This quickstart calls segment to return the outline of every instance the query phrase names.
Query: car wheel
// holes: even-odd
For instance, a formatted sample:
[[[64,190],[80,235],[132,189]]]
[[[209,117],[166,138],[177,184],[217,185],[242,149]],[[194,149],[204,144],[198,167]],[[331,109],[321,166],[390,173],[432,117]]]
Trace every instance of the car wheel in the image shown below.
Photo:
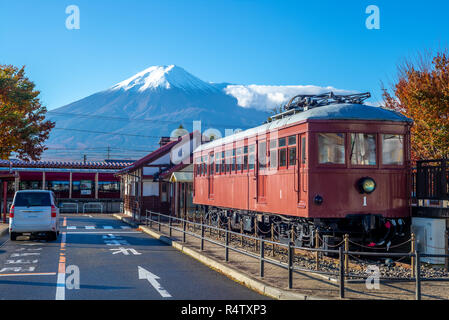
[[[54,241],[57,240],[57,232],[49,232],[48,236],[48,240],[50,241]]]
[[[11,232],[10,235],[10,240],[12,241],[16,241],[17,235],[17,233],[13,232]]]

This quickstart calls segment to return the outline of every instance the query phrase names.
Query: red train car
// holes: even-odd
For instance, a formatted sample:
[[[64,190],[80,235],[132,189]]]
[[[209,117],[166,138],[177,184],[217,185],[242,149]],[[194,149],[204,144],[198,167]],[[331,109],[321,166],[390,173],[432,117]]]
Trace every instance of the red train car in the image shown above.
[[[194,153],[194,203],[200,206],[213,221],[227,222],[230,218],[232,227],[240,229],[241,224],[247,232],[253,232],[255,225],[266,234],[274,225],[275,235],[282,239],[288,239],[293,232],[296,245],[314,245],[314,234],[317,230],[322,235],[329,235],[337,239],[346,234],[371,246],[390,244],[394,240],[406,234],[410,216],[410,129],[413,121],[396,112],[363,104],[369,94],[345,96],[336,96],[331,93],[320,96],[295,96],[286,107],[286,111],[273,117],[266,124],[199,146]]]

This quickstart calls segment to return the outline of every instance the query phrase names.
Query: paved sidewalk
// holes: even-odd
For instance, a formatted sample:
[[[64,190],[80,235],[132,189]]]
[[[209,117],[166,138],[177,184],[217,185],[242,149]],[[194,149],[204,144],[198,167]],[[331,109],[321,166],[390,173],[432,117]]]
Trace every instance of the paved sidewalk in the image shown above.
[[[278,299],[339,299],[339,287],[338,282],[325,276],[309,272],[294,273],[292,290],[288,290],[288,270],[265,262],[265,275],[263,279],[259,275],[259,260],[230,250],[229,255],[229,263],[224,260],[225,252],[224,248],[206,241],[204,251],[200,252],[200,240],[192,236],[187,235],[187,243],[182,243],[182,233],[174,230],[171,238],[168,237],[168,227],[162,226],[161,232],[157,232],[157,224],[155,223],[152,229],[141,225],[141,230],[169,244],[200,261],[253,289]],[[405,300],[415,299],[415,281],[393,282],[381,281],[379,289],[368,290],[363,280],[355,283],[346,281],[345,299],[372,299]],[[422,299],[444,300],[449,298],[449,281],[439,282],[427,281],[421,283]],[[125,222],[130,218],[118,215],[113,215],[117,218],[122,218]],[[271,258],[267,253],[265,258]]]

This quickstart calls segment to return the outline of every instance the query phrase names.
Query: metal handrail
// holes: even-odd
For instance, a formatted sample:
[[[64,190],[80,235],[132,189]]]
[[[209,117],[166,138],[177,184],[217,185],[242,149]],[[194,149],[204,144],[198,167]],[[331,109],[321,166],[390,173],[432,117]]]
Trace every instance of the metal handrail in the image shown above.
[[[161,226],[169,227],[171,236],[172,229],[183,233],[183,242],[186,242],[186,235],[192,236],[201,240],[201,250],[203,250],[203,240],[225,248],[225,258],[228,262],[229,250],[260,260],[260,276],[264,277],[264,264],[265,262],[288,270],[289,289],[292,289],[292,273],[311,272],[318,274],[337,276],[339,279],[340,293],[340,297],[344,299],[345,289],[345,281],[349,278],[359,278],[364,279],[369,277],[356,274],[348,273],[345,269],[344,257],[349,255],[368,256],[399,257],[405,257],[414,258],[415,270],[415,276],[408,279],[380,278],[378,280],[416,281],[416,286],[415,299],[421,300],[421,281],[449,281],[449,279],[439,278],[421,278],[420,273],[421,257],[441,257],[449,258],[449,254],[422,254],[417,251],[404,253],[398,253],[360,252],[345,250],[344,246],[340,246],[338,250],[315,248],[310,248],[294,246],[291,242],[285,244],[264,239],[250,235],[235,232],[231,230],[221,228],[192,221],[186,219],[146,210],[146,215],[145,219],[147,226],[150,221],[150,228],[153,222],[157,223],[159,231]],[[325,271],[313,270],[298,267],[293,265],[294,249],[318,253],[338,253],[340,262],[339,266],[339,270],[334,273]],[[240,249],[234,247],[229,244],[229,235],[235,235],[260,242],[260,255],[256,254]],[[287,248],[289,258],[287,263],[285,263],[264,257],[264,249],[266,244],[270,244],[282,247]],[[204,228],[225,233],[225,243],[213,240],[204,236]],[[200,227],[202,232],[201,235],[185,229],[187,224]],[[183,229],[172,225],[172,221],[177,221],[183,224]],[[169,224],[161,222],[161,217],[165,217],[169,219]],[[153,219],[153,215],[158,215],[157,221]],[[150,216],[148,219],[148,212]]]

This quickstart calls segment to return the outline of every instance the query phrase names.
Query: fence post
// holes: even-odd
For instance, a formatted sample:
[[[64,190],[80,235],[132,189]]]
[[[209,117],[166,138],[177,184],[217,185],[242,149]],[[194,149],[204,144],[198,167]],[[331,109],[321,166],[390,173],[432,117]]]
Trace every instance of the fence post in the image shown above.
[[[415,251],[416,263],[415,273],[416,283],[416,288],[415,299],[417,300],[421,300],[421,285],[420,266],[420,255],[418,250]]]
[[[316,230],[315,235],[315,248],[318,249],[319,247],[319,235],[318,230]],[[319,256],[319,252],[317,250],[315,254],[316,256],[316,270],[319,270],[319,260],[320,260]]]
[[[340,297],[342,300],[345,296],[345,282],[344,284],[345,278],[345,270],[344,261],[345,263],[343,248],[341,245],[339,248],[340,271],[339,274],[339,285]]]
[[[288,288],[291,289],[292,289],[293,285],[293,252],[292,243],[293,242],[289,241],[288,246]]]
[[[274,258],[275,254],[275,250],[274,237],[274,225],[272,222],[271,227],[271,233],[272,249],[272,255]]]
[[[162,214],[158,213],[158,230],[160,233],[161,229],[161,215]]]
[[[348,252],[349,250],[349,236],[350,235],[346,234],[344,236],[344,248],[345,252]],[[347,273],[349,269],[349,257],[347,253],[345,253],[344,266],[345,272]]]
[[[449,232],[446,228],[445,233],[445,254],[448,255],[449,255]],[[445,259],[445,271],[448,272],[449,272],[449,256],[446,256]]]
[[[145,210],[146,214],[146,225],[148,228],[148,210]]]
[[[263,240],[261,238],[260,249],[260,277],[264,278],[264,253],[265,245]]]
[[[169,215],[169,237],[172,237],[172,217],[173,216]]]
[[[225,261],[228,262],[229,260],[229,234],[227,228],[225,231]]]
[[[186,240],[186,221],[187,220],[183,219],[183,241],[185,244]]]
[[[204,241],[205,233],[204,224],[203,217],[201,217],[201,251],[205,250],[204,249]]]
[[[411,274],[412,272],[412,278],[415,273],[415,260],[414,256],[416,244],[415,241],[416,241],[414,233],[411,233],[411,255],[412,253],[411,262],[411,270],[412,268]]]
[[[244,240],[243,231],[243,220],[241,220],[240,223],[241,231],[240,229],[241,237],[241,246],[243,247]]]
[[[150,215],[150,228],[152,228],[152,211],[149,211]]]
[[[257,238],[257,219],[258,218],[254,217],[254,237]],[[257,241],[255,238],[255,250],[257,253]]]

